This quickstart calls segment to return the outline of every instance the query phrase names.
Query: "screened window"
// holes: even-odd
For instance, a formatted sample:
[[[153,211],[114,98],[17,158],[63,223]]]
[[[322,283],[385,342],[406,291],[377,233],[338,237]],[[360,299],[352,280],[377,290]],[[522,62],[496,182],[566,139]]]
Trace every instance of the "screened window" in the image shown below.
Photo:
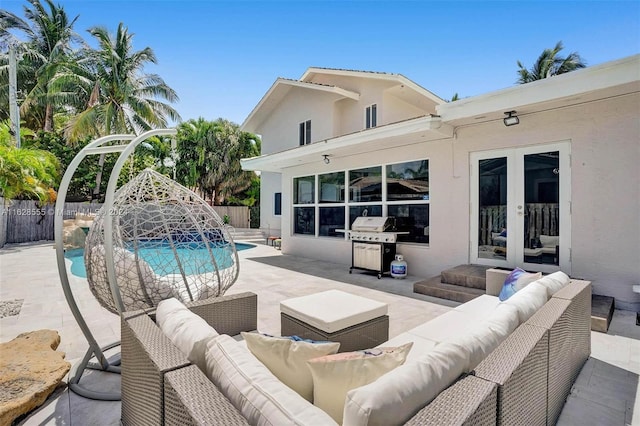
[[[281,215],[281,208],[282,204],[281,202],[282,198],[282,194],[279,192],[274,194],[274,215],[279,216]]]
[[[387,201],[425,200],[429,200],[429,168],[428,160],[421,160],[409,162],[394,164],[386,166],[386,175]]]
[[[377,104],[373,104],[365,108],[365,128],[367,129],[378,126],[377,125]]]
[[[315,207],[294,207],[294,231],[296,234],[315,235]]]
[[[311,120],[306,120],[308,121],[302,122],[299,125],[299,145],[311,144]]]
[[[313,204],[315,201],[315,176],[305,176],[307,177],[294,178],[294,204]]]
[[[378,166],[349,171],[349,202],[361,202],[382,201],[382,167]]]
[[[344,195],[345,179],[345,173],[344,171],[326,174],[322,174],[318,176],[319,182],[319,203],[344,203],[345,199]]]

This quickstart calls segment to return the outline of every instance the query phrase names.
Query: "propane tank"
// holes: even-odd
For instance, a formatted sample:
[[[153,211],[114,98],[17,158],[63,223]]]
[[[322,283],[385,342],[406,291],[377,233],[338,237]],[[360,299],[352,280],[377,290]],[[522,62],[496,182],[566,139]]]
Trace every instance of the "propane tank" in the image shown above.
[[[398,279],[404,279],[407,275],[407,262],[403,260],[403,255],[399,254],[395,254],[395,260],[391,262],[390,266],[391,268],[391,277]]]

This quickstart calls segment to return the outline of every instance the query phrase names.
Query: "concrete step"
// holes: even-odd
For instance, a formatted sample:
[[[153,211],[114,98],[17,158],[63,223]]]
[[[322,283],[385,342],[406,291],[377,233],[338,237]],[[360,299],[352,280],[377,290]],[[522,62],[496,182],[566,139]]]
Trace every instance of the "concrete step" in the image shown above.
[[[442,276],[438,276],[422,281],[416,282],[414,285],[414,292],[444,299],[451,300],[463,303],[471,300],[485,293],[485,289],[480,289],[452,284],[442,282]]]
[[[463,264],[441,272],[441,281],[444,283],[478,289],[485,291],[486,288],[486,270],[491,268],[491,266],[467,264]]]
[[[592,295],[591,324],[591,330],[607,333],[614,311],[615,305],[613,297],[596,295]]]

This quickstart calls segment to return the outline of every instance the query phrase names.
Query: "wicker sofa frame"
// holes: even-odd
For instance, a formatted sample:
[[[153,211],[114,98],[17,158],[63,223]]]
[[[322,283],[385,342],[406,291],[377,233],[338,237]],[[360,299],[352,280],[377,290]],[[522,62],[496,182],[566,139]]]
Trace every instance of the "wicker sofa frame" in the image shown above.
[[[570,284],[558,292],[524,324],[519,327],[470,374],[460,378],[408,421],[406,425],[538,425],[555,424],[573,383],[590,353],[590,319],[591,285],[588,281],[572,280]],[[127,425],[246,425],[246,421],[239,412],[206,377],[196,366],[191,365],[184,355],[166,338],[155,324],[153,311],[138,311],[122,314],[122,424]],[[257,296],[251,292],[193,303],[188,306],[221,333],[232,335],[257,329]]]

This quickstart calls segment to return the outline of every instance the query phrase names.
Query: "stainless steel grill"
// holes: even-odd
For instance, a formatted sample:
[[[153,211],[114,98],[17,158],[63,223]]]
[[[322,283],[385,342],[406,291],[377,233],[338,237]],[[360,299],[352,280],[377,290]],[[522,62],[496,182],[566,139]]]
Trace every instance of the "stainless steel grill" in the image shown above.
[[[379,279],[384,274],[390,271],[390,264],[394,259],[396,251],[396,244],[398,232],[395,231],[395,217],[387,217],[362,216],[355,219],[348,234],[349,238],[352,242],[352,265],[349,272],[351,273],[354,269],[360,269],[377,272]]]

